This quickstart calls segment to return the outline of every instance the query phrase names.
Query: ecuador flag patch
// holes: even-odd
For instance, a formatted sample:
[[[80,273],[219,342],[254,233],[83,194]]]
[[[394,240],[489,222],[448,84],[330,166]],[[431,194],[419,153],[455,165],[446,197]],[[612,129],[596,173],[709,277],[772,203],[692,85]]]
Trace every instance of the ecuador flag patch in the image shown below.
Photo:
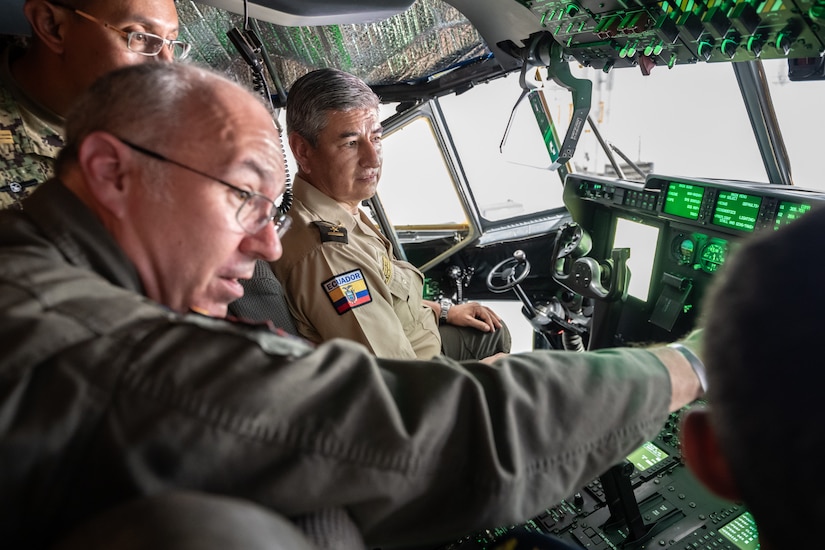
[[[360,269],[357,269],[352,271],[337,275],[322,283],[322,287],[327,294],[338,314],[341,315],[352,309],[356,308],[371,302],[372,300],[366,281]]]

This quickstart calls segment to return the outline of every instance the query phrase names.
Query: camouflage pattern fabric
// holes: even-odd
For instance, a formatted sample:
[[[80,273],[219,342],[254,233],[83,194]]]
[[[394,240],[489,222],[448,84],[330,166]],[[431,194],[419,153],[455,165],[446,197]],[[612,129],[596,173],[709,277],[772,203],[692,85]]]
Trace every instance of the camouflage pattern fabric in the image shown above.
[[[18,104],[10,92],[0,86],[0,208],[21,208],[21,201],[33,191],[35,187],[53,175],[53,162],[65,142],[61,132],[51,127]]]

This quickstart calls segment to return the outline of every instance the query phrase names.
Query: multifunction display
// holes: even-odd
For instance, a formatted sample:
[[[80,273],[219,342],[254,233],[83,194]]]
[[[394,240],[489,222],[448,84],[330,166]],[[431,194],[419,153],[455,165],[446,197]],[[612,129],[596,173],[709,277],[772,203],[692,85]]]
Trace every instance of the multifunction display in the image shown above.
[[[638,471],[644,471],[665,459],[669,456],[666,452],[652,442],[648,442],[627,457],[627,460],[633,464]]]
[[[774,228],[776,230],[783,226],[788,224],[797,219],[810,210],[812,207],[810,203],[804,203],[788,201],[780,201],[775,219]]]
[[[738,192],[720,191],[716,203],[712,219],[712,223],[717,226],[751,232],[755,229],[761,204],[762,198],[757,196]]]
[[[703,198],[705,192],[705,188],[694,184],[675,182],[671,182],[668,187],[664,205],[664,213],[683,218],[693,220],[697,220],[700,212]]]
[[[741,550],[758,550],[760,546],[755,521],[750,513],[745,512],[726,525],[719,529],[719,533]]]
[[[585,203],[600,203],[609,208],[622,208],[632,218],[638,214],[637,221],[652,214],[681,224],[685,227],[702,227],[705,233],[714,228],[725,234],[745,234],[772,229],[777,230],[804,215],[818,204],[825,202],[825,193],[795,187],[754,182],[702,179],[689,179],[677,177],[649,175],[644,183],[610,179],[602,177],[570,174],[566,194],[565,202],[574,218],[581,214]],[[578,204],[574,199],[584,201]]]

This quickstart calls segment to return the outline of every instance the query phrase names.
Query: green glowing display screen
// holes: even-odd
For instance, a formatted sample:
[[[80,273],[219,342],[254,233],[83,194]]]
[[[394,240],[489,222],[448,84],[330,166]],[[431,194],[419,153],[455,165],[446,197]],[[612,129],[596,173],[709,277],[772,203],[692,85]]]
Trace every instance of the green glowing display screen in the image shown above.
[[[699,215],[701,206],[705,191],[701,186],[684,183],[670,182],[668,186],[663,209],[664,213],[692,220],[697,220]]]
[[[758,550],[760,547],[755,521],[750,513],[745,512],[718,530],[720,534],[735,545],[735,547],[741,550]]]
[[[743,193],[720,191],[716,202],[716,206],[714,210],[712,223],[718,226],[751,232],[755,229],[757,219],[762,199],[761,197],[754,196]]]
[[[800,217],[811,209],[811,204],[786,201],[780,201],[775,220],[774,230],[778,230],[779,228],[792,222]]]
[[[633,464],[638,471],[644,471],[665,459],[670,455],[650,441],[628,456],[627,460]]]

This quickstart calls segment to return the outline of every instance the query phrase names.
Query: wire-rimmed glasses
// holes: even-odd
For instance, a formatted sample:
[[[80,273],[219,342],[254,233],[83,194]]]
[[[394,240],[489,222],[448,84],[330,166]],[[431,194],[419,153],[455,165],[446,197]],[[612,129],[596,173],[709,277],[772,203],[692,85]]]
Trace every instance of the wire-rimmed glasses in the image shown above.
[[[191,45],[179,40],[169,39],[150,33],[139,31],[126,31],[118,28],[86,12],[53,0],[47,0],[52,4],[70,11],[86,19],[116,32],[125,38],[127,42],[127,47],[130,51],[146,56],[157,56],[162,50],[164,46],[169,46],[174,59],[181,60],[187,57],[191,49]]]
[[[273,222],[278,236],[280,239],[291,226],[292,220],[287,214],[280,213],[278,204],[267,196],[242,189],[230,183],[167,157],[161,154],[118,137],[121,142],[132,149],[154,159],[169,163],[221,184],[233,190],[243,202],[236,213],[236,220],[244,231],[252,236],[264,229],[269,222]]]

